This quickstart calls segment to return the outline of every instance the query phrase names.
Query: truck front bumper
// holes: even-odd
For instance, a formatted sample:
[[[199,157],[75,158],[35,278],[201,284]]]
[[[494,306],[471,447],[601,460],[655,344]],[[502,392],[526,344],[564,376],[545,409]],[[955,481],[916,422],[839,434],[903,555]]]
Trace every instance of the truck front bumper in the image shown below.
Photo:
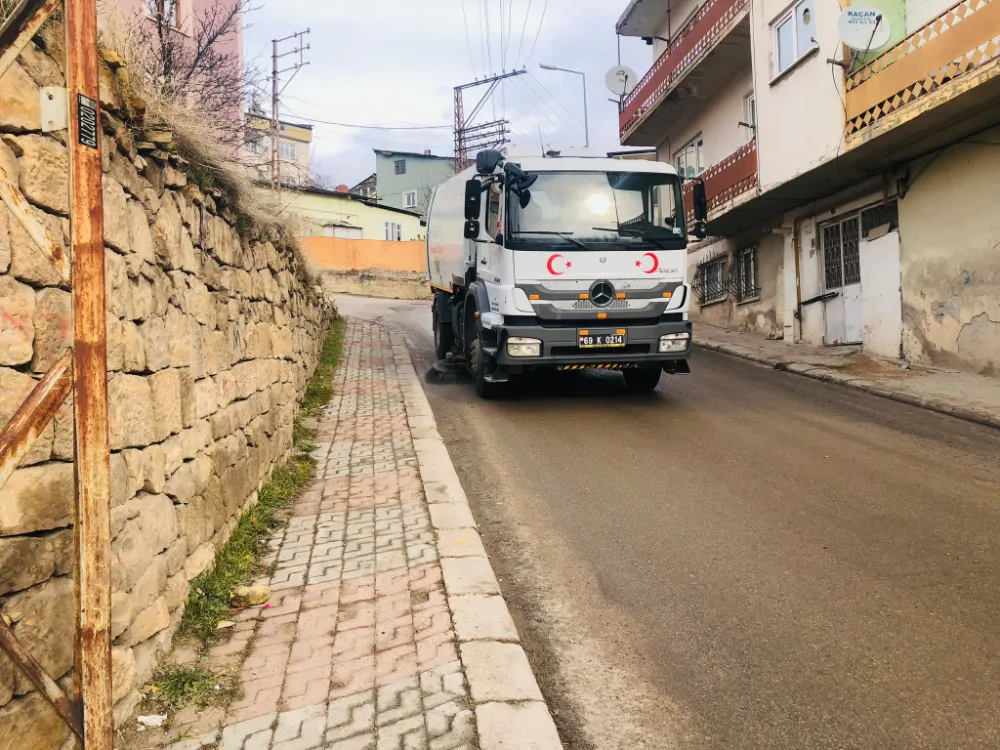
[[[691,340],[692,326],[689,321],[658,322],[644,325],[626,326],[600,321],[597,325],[589,324],[589,330],[613,330],[624,327],[627,331],[627,342],[625,346],[594,349],[578,347],[580,325],[551,327],[534,324],[504,324],[496,328],[496,380],[539,368],[574,369],[600,368],[619,369],[634,367],[662,367],[669,372],[689,372],[687,361],[691,356]],[[536,357],[518,357],[508,354],[506,343],[512,337],[541,340],[541,355]],[[682,351],[663,353],[658,352],[659,339],[665,334],[688,333],[687,347]]]

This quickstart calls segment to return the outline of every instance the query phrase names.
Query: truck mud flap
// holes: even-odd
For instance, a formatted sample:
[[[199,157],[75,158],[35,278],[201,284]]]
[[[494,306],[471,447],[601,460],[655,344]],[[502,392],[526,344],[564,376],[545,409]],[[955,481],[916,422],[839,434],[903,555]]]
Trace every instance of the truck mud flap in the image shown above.
[[[671,375],[684,374],[692,374],[688,360],[675,360],[663,364],[662,368],[663,372]]]
[[[489,363],[485,377],[486,381],[492,383],[504,383],[509,381],[507,371],[498,363],[498,348],[484,345],[481,352],[486,356]]]

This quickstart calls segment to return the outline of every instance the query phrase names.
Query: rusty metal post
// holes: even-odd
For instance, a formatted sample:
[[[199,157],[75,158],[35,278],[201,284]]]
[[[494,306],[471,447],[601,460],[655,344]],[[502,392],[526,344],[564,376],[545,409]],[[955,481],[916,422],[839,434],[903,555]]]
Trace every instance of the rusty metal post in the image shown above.
[[[66,0],[64,9],[67,61],[66,75],[70,106],[70,198],[73,278],[74,396],[76,466],[77,637],[75,662],[78,695],[83,707],[85,750],[112,750],[113,738],[110,626],[110,491],[105,284],[98,51],[96,0]]]

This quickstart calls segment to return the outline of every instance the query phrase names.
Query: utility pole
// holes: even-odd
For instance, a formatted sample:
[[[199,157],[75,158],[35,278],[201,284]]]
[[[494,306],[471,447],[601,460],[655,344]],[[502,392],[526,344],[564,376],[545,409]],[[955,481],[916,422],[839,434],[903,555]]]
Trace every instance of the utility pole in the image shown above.
[[[300,39],[311,32],[308,27],[305,31],[295,33],[284,38],[272,40],[273,49],[272,58],[272,77],[271,150],[271,185],[273,191],[279,192],[281,188],[280,124],[280,96],[284,89],[291,81],[300,69],[309,63],[304,60],[304,52],[310,49],[310,45],[303,46],[298,43]],[[294,54],[299,54],[299,61],[287,68],[279,71],[279,59]],[[283,53],[279,52],[279,45],[290,40],[295,40],[296,44],[295,48]],[[280,75],[289,71],[294,71],[284,86],[280,86]]]
[[[490,96],[502,80],[508,78],[526,73],[524,68],[454,87],[455,103],[454,133],[455,137],[455,173],[460,172],[471,164],[470,153],[475,149],[489,147],[497,147],[506,143],[509,122],[505,120],[498,120],[467,128],[466,124],[474,119]],[[488,84],[488,89],[466,119],[464,112],[464,90]]]

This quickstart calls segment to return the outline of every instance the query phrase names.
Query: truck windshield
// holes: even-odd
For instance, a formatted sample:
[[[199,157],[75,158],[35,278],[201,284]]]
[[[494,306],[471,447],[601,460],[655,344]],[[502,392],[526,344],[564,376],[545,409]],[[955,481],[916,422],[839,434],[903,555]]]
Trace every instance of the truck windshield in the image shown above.
[[[683,209],[679,179],[673,175],[653,173],[618,172],[564,172],[560,173],[538,173],[538,179],[530,188],[526,206],[522,208],[517,195],[509,196],[509,245],[516,249],[545,249],[554,243],[571,244],[576,248],[606,251],[620,245],[622,249],[643,245],[665,249],[685,248],[686,242]]]

